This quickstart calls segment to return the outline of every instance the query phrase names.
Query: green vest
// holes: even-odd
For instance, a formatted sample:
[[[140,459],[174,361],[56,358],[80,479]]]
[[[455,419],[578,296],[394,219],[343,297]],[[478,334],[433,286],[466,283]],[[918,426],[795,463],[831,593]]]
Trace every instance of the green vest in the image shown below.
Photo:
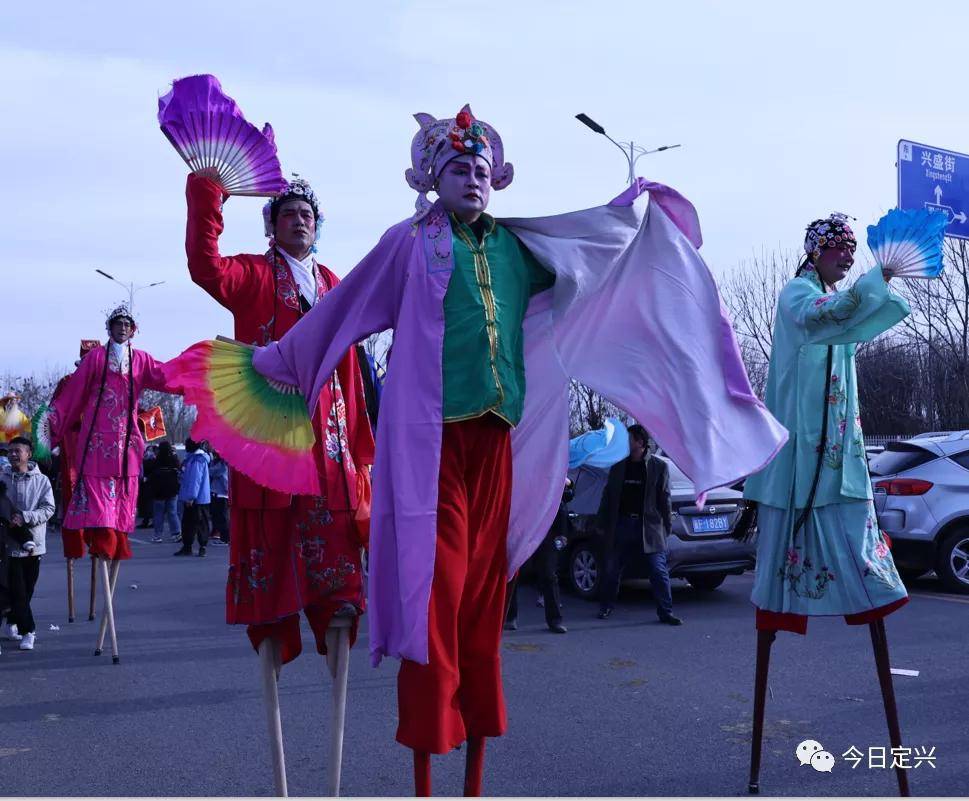
[[[445,326],[443,348],[444,421],[448,422],[474,418],[492,412],[514,426],[521,420],[525,393],[525,380],[522,325],[530,296],[553,286],[555,276],[544,269],[514,235],[499,225],[488,215],[481,215],[484,226],[483,239],[479,242],[472,229],[451,215],[454,268],[444,299]]]

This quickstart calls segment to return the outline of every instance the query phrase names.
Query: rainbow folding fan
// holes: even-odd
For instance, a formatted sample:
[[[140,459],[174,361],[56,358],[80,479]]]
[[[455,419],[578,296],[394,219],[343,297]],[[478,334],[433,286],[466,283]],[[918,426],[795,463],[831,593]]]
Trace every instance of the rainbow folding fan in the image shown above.
[[[238,195],[271,196],[281,192],[285,184],[277,154],[272,127],[267,122],[261,131],[247,121],[234,101],[223,93],[218,80],[213,75],[197,75],[174,80],[170,93],[159,99],[158,121],[163,132],[192,171],[216,178],[228,193]]]
[[[948,221],[945,214],[924,209],[911,210],[893,209],[880,219],[876,225],[867,227],[869,245],[877,264],[888,269],[896,276],[904,278],[930,279],[938,277],[943,270],[943,252],[944,232]]]
[[[50,427],[50,413],[49,404],[45,403],[40,406],[31,419],[33,446],[33,459],[38,460],[46,460],[51,457],[52,443],[52,437]]]
[[[235,468],[259,484],[282,493],[320,495],[319,473],[313,452],[315,436],[304,398],[297,387],[278,383],[265,378],[252,367],[252,347],[220,339],[196,343],[164,366],[166,379],[183,391],[186,403],[197,406],[197,418],[192,429],[192,439],[206,440]]]

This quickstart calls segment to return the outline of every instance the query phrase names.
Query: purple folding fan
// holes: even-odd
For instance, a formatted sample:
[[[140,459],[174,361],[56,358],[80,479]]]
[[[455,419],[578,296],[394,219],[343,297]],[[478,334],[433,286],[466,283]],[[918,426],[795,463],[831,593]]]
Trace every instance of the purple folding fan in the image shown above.
[[[158,119],[162,131],[193,172],[207,175],[217,180],[228,193],[236,195],[271,196],[280,192],[286,185],[277,155],[272,128],[267,122],[261,131],[247,121],[234,101],[223,92],[218,79],[211,75],[196,75],[175,80],[169,93],[159,99]]]

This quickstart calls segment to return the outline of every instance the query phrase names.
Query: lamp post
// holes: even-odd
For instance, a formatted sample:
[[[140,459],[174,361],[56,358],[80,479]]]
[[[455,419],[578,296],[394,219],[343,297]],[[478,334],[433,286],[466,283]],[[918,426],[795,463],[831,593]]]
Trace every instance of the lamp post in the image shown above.
[[[144,289],[154,287],[165,283],[165,281],[159,281],[143,285],[135,285],[134,282],[125,283],[117,279],[99,268],[95,268],[95,272],[108,279],[120,285],[128,292],[129,298],[129,310],[132,314],[134,310],[133,306],[134,296],[136,292]]]
[[[574,116],[582,123],[595,132],[604,136],[624,153],[628,166],[628,180],[631,185],[636,181],[635,167],[639,158],[646,155],[680,147],[680,144],[666,145],[649,150],[632,142],[618,142],[608,135],[602,126],[582,112]]]

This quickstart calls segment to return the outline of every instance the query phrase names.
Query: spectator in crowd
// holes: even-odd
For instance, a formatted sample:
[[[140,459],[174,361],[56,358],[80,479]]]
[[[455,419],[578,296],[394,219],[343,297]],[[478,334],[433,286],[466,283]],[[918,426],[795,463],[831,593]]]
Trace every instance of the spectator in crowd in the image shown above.
[[[210,525],[209,516],[210,495],[209,456],[198,442],[189,438],[185,440],[186,457],[183,467],[178,499],[185,505],[182,520],[182,548],[173,555],[178,556],[193,555],[192,544],[197,538],[199,545],[198,556],[205,557]]]
[[[223,544],[228,544],[230,538],[228,513],[229,479],[229,466],[219,454],[213,451],[209,469],[211,500],[211,520],[214,542],[216,535]]]
[[[178,457],[169,441],[160,442],[155,459],[151,463],[147,476],[153,500],[153,520],[155,535],[152,542],[162,542],[166,521],[173,541],[181,541],[181,526],[177,509],[177,499],[180,481],[180,466]]]
[[[572,481],[567,477],[563,494],[557,514],[548,532],[532,558],[536,570],[540,597],[545,613],[546,625],[551,632],[562,634],[567,633],[567,628],[563,626],[557,572],[559,551],[556,547],[556,539],[568,536],[568,504],[574,496]],[[518,603],[517,594],[517,579],[510,591],[511,597],[506,618],[505,629],[517,630]]]
[[[31,460],[32,444],[28,438],[13,437],[8,446],[9,464],[0,468],[0,481],[4,486],[4,499],[7,505],[6,514],[0,513],[8,523],[4,528],[5,569],[6,575],[4,579],[10,606],[2,632],[7,639],[18,641],[20,650],[33,650],[35,641],[35,624],[30,604],[39,574],[40,559],[46,552],[46,526],[55,509],[54,495],[49,479],[41,473],[36,463]]]
[[[137,512],[142,518],[138,528],[148,528],[153,527],[153,498],[149,478],[151,471],[152,465],[157,455],[157,446],[150,444],[146,446],[139,481],[139,488],[137,506]]]
[[[672,513],[668,466],[662,459],[650,454],[650,437],[642,425],[629,426],[630,456],[611,468],[600,506],[599,514],[609,555],[602,590],[599,618],[606,619],[611,615],[617,598],[623,569],[638,554],[644,554],[648,563],[651,589],[657,605],[657,613],[662,624],[679,625],[683,622],[673,614],[671,584],[667,566],[666,538],[671,533]]]
[[[6,443],[0,443],[0,470],[5,466],[9,466],[10,463],[7,456],[8,452],[8,447]]]

